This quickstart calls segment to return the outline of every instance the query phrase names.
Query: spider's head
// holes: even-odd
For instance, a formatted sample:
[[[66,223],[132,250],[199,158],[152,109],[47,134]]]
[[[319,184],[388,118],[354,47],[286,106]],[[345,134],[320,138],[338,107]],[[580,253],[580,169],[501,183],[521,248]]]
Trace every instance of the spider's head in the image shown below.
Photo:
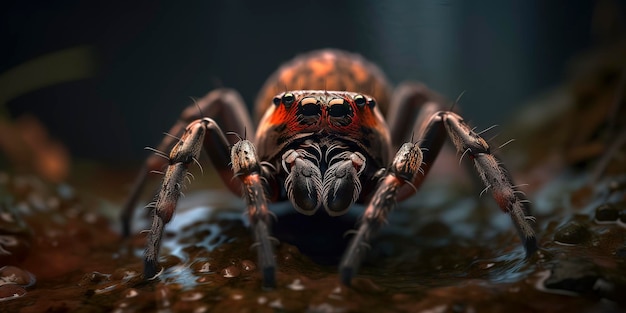
[[[298,90],[281,93],[274,97],[272,106],[268,108],[258,126],[255,140],[260,156],[266,160],[279,156],[291,143],[309,140],[316,142],[334,142],[355,147],[382,167],[387,162],[391,148],[391,142],[389,130],[374,98],[366,95],[352,92],[340,91],[310,90]]]
[[[262,135],[268,128],[279,128],[288,136],[295,136],[303,132],[320,132],[342,136],[346,135],[352,138],[360,138],[372,128],[381,133],[386,133],[387,127],[377,106],[375,99],[366,95],[351,92],[339,91],[307,90],[299,90],[282,93],[273,98],[273,106],[269,108],[260,123],[258,133]]]

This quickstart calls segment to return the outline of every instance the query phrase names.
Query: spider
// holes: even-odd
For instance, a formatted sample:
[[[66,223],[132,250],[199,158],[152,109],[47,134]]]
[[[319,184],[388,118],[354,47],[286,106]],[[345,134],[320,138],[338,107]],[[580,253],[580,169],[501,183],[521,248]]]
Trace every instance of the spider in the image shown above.
[[[529,204],[523,193],[516,188],[503,165],[491,153],[488,143],[471,129],[456,112],[442,110],[442,98],[419,83],[404,83],[392,92],[381,69],[359,55],[337,50],[326,49],[303,54],[284,64],[266,82],[256,101],[256,116],[260,117],[253,140],[227,134],[243,134],[255,129],[242,98],[236,91],[229,89],[214,90],[183,111],[181,117],[146,161],[136,180],[121,215],[124,235],[128,235],[132,213],[148,173],[156,171],[164,175],[160,190],[149,205],[154,211],[144,256],[144,279],[154,278],[161,269],[158,263],[159,250],[164,227],[172,218],[191,164],[196,163],[203,147],[226,186],[245,200],[247,217],[255,240],[264,287],[274,287],[276,266],[270,232],[271,218],[270,203],[289,200],[297,212],[305,215],[326,214],[334,217],[345,214],[354,202],[365,206],[357,228],[339,264],[340,282],[349,286],[360,264],[370,238],[385,222],[388,214],[398,202],[414,194],[425,179],[447,136],[462,156],[473,160],[476,170],[502,211],[509,214],[523,244],[527,258],[538,249]]]

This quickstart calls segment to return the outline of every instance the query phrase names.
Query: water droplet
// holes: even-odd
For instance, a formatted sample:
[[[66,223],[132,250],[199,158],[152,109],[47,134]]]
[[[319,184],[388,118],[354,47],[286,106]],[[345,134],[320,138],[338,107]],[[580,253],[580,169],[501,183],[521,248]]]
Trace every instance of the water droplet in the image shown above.
[[[180,295],[180,299],[183,301],[195,301],[199,300],[203,298],[203,294],[200,292],[191,291]]]
[[[303,284],[302,284],[300,279],[295,279],[292,283],[287,286],[289,289],[298,291],[303,290],[305,289]]]
[[[253,262],[249,260],[243,260],[241,263],[241,267],[246,271],[254,271],[256,268],[256,264]]]
[[[276,300],[270,302],[269,305],[272,308],[279,309],[283,309],[284,307],[280,299],[276,299]]]
[[[222,273],[223,277],[228,278],[238,277],[240,275],[240,271],[238,267],[234,266],[230,266],[222,270]]]
[[[119,286],[117,282],[111,282],[106,284],[102,287],[102,288],[94,290],[95,294],[102,294],[110,292],[118,288]]]
[[[200,269],[199,272],[201,272],[205,273],[210,272],[210,264],[209,262],[205,262]]]
[[[233,300],[239,300],[243,299],[243,295],[241,294],[233,294],[232,297]]]
[[[131,288],[126,291],[125,296],[127,298],[132,298],[137,296],[138,295],[138,291],[135,289]]]
[[[489,263],[487,263],[481,264],[481,269],[485,269],[485,270],[490,268],[494,266],[496,264],[492,262]]]

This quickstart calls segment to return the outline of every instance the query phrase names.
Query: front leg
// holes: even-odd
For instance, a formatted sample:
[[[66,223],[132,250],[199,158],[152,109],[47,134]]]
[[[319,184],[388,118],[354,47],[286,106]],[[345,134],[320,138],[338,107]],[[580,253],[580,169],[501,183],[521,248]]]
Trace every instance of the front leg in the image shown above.
[[[249,220],[256,242],[258,260],[263,278],[263,286],[267,288],[274,288],[276,284],[275,275],[276,265],[269,231],[271,220],[270,218],[271,214],[268,208],[268,201],[267,197],[268,193],[268,174],[263,175],[263,173],[268,173],[271,169],[263,168],[265,164],[260,162],[254,146],[249,140],[241,140],[233,146],[231,152],[232,168],[235,175],[243,184],[243,196],[247,206],[247,213]]]
[[[404,143],[395,156],[392,164],[380,181],[377,187],[374,195],[369,202],[361,219],[359,228],[350,243],[341,261],[339,270],[341,282],[349,287],[352,277],[355,275],[370,239],[371,235],[374,233],[386,222],[388,213],[396,206],[397,193],[400,187],[407,185],[412,186],[412,182],[419,172],[423,156],[419,146],[413,143]]]
[[[474,161],[475,167],[486,188],[490,190],[494,199],[502,211],[508,214],[511,218],[525,249],[527,258],[534,254],[538,248],[535,233],[531,223],[536,220],[531,214],[530,205],[522,192],[516,189],[508,172],[497,158],[490,152],[490,148],[486,141],[473,131],[463,120],[459,115],[451,112],[440,112],[432,118],[432,123],[443,123],[458,152],[463,156],[467,155],[470,159]]]
[[[120,217],[122,228],[122,234],[125,238],[130,234],[131,220],[138,199],[146,182],[148,174],[152,171],[161,171],[168,163],[166,152],[170,152],[179,139],[186,132],[186,128],[193,122],[206,116],[212,118],[228,131],[234,132],[238,134],[253,133],[254,129],[244,102],[241,97],[236,91],[229,89],[216,89],[186,108],[156,149],[157,153],[147,158],[143,166],[137,175],[131,191],[122,209]],[[204,139],[206,147],[210,147],[207,151],[211,160],[221,177],[223,182],[236,194],[240,194],[240,185],[232,180],[233,174],[229,166],[230,156],[230,145],[235,143],[235,137],[229,141],[220,130],[219,132],[212,132]]]
[[[410,134],[421,141],[420,146],[423,152],[422,175],[416,175],[410,184],[402,185],[397,192],[397,200],[400,201],[414,194],[420,187],[429,172],[447,137],[451,139],[459,154],[466,156],[473,160],[476,169],[487,190],[491,190],[493,197],[503,212],[509,214],[524,246],[528,258],[538,249],[532,222],[534,221],[529,203],[521,191],[517,190],[505,168],[491,152],[488,143],[471,129],[457,113],[442,110],[443,101],[441,97],[421,84],[408,83],[399,87],[392,102],[388,122],[392,127],[395,143],[403,139],[402,134]],[[397,123],[402,120],[402,116],[408,116],[414,123]]]
[[[159,271],[158,258],[164,227],[171,219],[174,213],[188,170],[189,165],[196,162],[202,148],[203,142],[208,129],[213,133],[223,134],[221,130],[213,120],[207,118],[193,121],[186,129],[180,140],[175,144],[170,153],[169,158],[169,164],[164,174],[163,182],[154,202],[150,205],[154,207],[154,212],[153,221],[148,236],[144,257],[144,276],[146,279],[154,277]],[[223,148],[228,149],[228,144]]]

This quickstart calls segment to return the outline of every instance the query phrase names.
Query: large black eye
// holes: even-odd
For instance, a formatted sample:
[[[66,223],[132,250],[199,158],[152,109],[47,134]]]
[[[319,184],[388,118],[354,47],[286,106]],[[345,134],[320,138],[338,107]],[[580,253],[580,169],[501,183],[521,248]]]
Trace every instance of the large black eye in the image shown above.
[[[300,102],[299,114],[302,114],[303,116],[310,117],[317,116],[321,114],[321,108],[319,104],[317,99],[313,97],[309,97],[302,99]]]
[[[366,103],[367,101],[365,97],[361,95],[358,95],[354,97],[355,104],[356,103],[359,107],[363,107]]]
[[[291,93],[287,93],[283,95],[282,100],[283,104],[287,107],[289,107],[293,104],[295,100],[295,96]]]
[[[343,99],[334,99],[329,102],[328,114],[332,117],[343,117],[349,114],[351,111],[350,105]]]

